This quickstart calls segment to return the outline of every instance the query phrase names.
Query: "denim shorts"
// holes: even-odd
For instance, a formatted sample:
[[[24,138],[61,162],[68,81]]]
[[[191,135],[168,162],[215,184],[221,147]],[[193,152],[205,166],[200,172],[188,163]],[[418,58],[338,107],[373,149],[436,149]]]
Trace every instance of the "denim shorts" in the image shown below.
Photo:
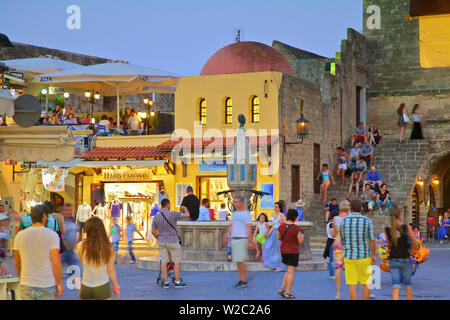
[[[391,258],[389,262],[389,267],[392,279],[392,284],[394,289],[400,289],[402,283],[405,288],[411,288],[411,272],[410,268],[411,264],[411,260],[408,256],[408,258]]]
[[[20,287],[22,300],[55,300],[56,298],[56,288],[55,286],[44,288],[27,286],[25,285],[21,285]]]

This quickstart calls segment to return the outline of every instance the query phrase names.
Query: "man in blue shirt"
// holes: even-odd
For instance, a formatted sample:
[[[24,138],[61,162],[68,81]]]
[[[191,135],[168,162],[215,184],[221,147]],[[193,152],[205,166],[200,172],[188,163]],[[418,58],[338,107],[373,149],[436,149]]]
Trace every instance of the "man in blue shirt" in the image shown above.
[[[369,140],[366,140],[365,145],[361,148],[360,153],[360,157],[364,159],[368,166],[373,162],[373,153],[374,147],[371,145]]]
[[[297,221],[303,221],[303,208],[305,204],[305,202],[301,199],[299,199],[296,203],[296,209],[298,214],[297,219]]]
[[[381,187],[382,181],[381,177],[379,173],[373,165],[367,176],[367,180],[364,182],[364,186],[366,184],[370,184],[372,189],[377,185],[378,185],[379,190]]]
[[[198,221],[210,221],[209,208],[210,203],[208,198],[204,198],[203,200],[202,198],[202,204],[199,209],[199,216],[197,220]]]

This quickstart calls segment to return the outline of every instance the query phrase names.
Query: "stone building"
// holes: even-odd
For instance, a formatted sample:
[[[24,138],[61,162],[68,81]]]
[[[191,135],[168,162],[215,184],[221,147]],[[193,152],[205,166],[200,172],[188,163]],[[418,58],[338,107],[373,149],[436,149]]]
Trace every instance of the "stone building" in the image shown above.
[[[415,223],[422,231],[426,230],[427,217],[432,215],[436,218],[450,207],[450,67],[448,63],[450,56],[448,39],[438,39],[444,34],[435,30],[450,29],[450,20],[444,7],[439,7],[436,1],[425,2],[421,0],[364,0],[363,17],[363,35],[349,28],[347,39],[342,41],[340,50],[334,58],[327,58],[274,41],[273,47],[287,57],[298,78],[306,79],[320,86],[323,108],[323,122],[327,127],[323,134],[321,147],[332,151],[333,146],[341,145],[348,148],[352,132],[357,121],[363,121],[368,127],[372,122],[377,126],[383,138],[382,143],[375,151],[375,163],[391,193],[393,204],[403,208],[406,221]],[[398,143],[399,131],[396,111],[400,103],[405,103],[410,113],[414,104],[419,104],[426,119],[423,124],[426,140]],[[309,204],[308,216],[317,224],[317,235],[323,236],[323,206],[318,200],[316,188],[316,196]],[[340,199],[346,198],[346,192],[332,187],[329,194]],[[335,154],[329,153],[320,159],[334,164]],[[382,218],[375,218],[377,226],[381,228],[387,221]],[[404,135],[409,139],[411,124]]]

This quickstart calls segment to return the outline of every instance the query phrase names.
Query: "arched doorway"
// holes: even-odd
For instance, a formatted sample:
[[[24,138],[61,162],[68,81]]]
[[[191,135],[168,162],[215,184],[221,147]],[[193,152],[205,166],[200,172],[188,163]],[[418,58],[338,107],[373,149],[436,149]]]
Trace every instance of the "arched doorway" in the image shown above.
[[[447,171],[444,176],[443,183],[443,207],[445,211],[449,209],[450,207],[450,170],[447,170]]]

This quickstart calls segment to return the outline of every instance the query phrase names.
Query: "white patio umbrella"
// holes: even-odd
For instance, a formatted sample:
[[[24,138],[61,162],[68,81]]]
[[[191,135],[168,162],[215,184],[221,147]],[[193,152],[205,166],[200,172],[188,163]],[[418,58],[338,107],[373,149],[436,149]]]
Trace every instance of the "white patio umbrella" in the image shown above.
[[[156,69],[131,64],[122,62],[109,62],[106,63],[76,68],[68,70],[39,75],[34,78],[40,82],[71,88],[79,88],[96,91],[102,95],[107,96],[117,96],[117,127],[120,131],[120,95],[150,93],[174,93],[180,77],[174,74]]]
[[[14,59],[10,60],[2,60],[0,61],[6,65],[11,69],[15,69],[15,71],[22,72],[28,72],[38,74],[54,72],[62,70],[72,69],[78,67],[82,66],[82,65],[70,62],[56,58],[52,57],[37,57],[35,58]]]
[[[81,67],[82,65],[67,61],[63,60],[53,57],[46,56],[44,57],[39,57],[19,59],[5,60],[1,60],[0,62],[4,64],[15,71],[24,73],[25,79],[30,79],[34,80],[35,75],[40,74],[53,72]],[[48,94],[46,94],[46,111],[48,108]],[[47,91],[49,90],[47,86]]]

